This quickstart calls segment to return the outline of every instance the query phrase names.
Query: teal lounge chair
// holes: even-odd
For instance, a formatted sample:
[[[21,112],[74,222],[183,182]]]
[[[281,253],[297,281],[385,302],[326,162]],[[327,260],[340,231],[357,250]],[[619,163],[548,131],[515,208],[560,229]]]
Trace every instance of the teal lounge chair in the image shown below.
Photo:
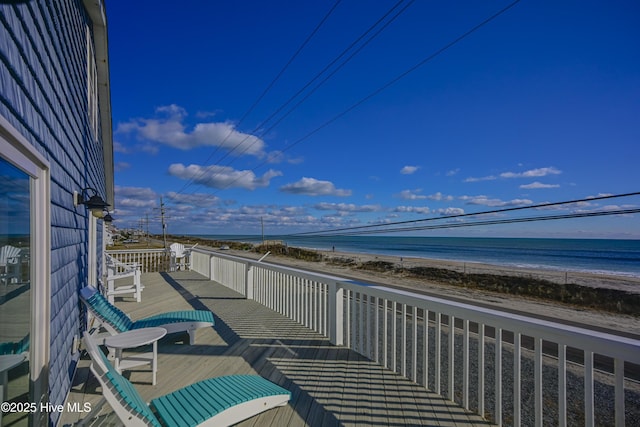
[[[210,311],[202,310],[193,310],[169,312],[156,315],[135,321],[115,306],[108,302],[108,300],[93,287],[88,286],[80,290],[80,298],[95,318],[99,320],[104,328],[112,335],[136,329],[151,327],[161,327],[166,329],[167,333],[188,332],[190,339],[190,344],[195,344],[195,333],[196,329],[204,327],[210,327],[214,325],[214,319],[213,315]]]
[[[132,384],[125,378],[116,372],[89,334],[85,331],[83,341],[92,361],[90,368],[101,384],[103,397],[102,401],[93,407],[92,411],[82,424],[91,421],[94,414],[99,412],[104,403],[109,403],[122,423],[128,427],[145,426],[173,426],[177,427],[200,426],[225,426],[232,425],[278,406],[285,406],[291,398],[291,392],[259,376],[251,375],[234,375],[208,379],[196,383],[164,396],[151,400],[150,406],[146,404]]]

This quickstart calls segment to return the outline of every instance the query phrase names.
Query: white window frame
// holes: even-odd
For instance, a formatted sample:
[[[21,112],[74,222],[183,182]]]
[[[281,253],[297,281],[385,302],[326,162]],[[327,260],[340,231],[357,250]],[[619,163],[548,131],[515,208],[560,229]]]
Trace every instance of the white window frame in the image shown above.
[[[30,352],[29,356],[31,389],[32,397],[39,408],[41,402],[48,402],[48,390],[50,335],[51,244],[50,231],[50,164],[4,117],[0,116],[0,155],[30,177],[30,252],[31,312]],[[48,414],[33,414],[33,421]]]
[[[91,30],[89,26],[86,27],[87,61],[87,114],[92,138],[94,142],[99,141],[98,135],[99,129],[99,115],[98,92],[98,75],[94,48]]]

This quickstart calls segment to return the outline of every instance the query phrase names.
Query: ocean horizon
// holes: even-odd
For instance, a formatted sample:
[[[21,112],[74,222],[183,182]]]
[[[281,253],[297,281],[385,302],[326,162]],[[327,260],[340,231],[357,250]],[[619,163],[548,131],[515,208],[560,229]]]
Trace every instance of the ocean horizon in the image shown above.
[[[333,250],[347,252],[467,262],[472,262],[514,267],[609,274],[640,278],[640,240],[541,238],[430,237],[379,236],[334,236],[330,237],[304,236],[265,236],[265,240],[280,240],[290,246],[319,250]],[[197,237],[208,239],[260,243],[263,236],[255,235],[193,235]]]

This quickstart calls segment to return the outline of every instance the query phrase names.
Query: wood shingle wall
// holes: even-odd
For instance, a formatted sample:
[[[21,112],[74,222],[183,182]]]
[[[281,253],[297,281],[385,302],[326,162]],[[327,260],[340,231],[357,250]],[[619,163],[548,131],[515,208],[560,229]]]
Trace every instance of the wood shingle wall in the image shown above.
[[[92,22],[81,0],[32,0],[14,5],[0,4],[0,114],[49,161],[51,181],[51,305],[49,386],[50,402],[55,405],[62,404],[69,389],[77,356],[71,354],[73,338],[79,334],[81,326],[78,289],[87,284],[88,210],[82,206],[75,208],[73,204],[73,192],[93,186],[104,199],[106,191],[105,163],[100,129],[91,120],[88,86],[90,79],[88,51],[93,52]],[[98,231],[101,242],[99,221]]]

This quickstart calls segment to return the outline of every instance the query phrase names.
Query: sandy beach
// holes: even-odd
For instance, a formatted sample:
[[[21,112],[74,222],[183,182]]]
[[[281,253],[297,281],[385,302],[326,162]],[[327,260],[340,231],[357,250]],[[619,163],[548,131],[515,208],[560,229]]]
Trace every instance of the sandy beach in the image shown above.
[[[485,264],[390,256],[334,251],[318,251],[324,256],[322,261],[306,261],[281,255],[269,254],[264,261],[309,270],[316,271],[370,283],[402,288],[431,295],[488,305],[498,309],[513,310],[533,315],[575,323],[587,327],[608,329],[626,335],[634,335],[640,339],[640,317],[585,307],[579,307],[553,301],[474,288],[468,288],[440,283],[411,276],[395,270],[388,272],[373,271],[357,268],[334,260],[352,260],[359,264],[370,262],[390,263],[397,267],[408,269],[415,267],[432,267],[470,274],[486,274],[538,278],[561,284],[566,282],[594,288],[612,289],[640,295],[640,278],[589,273],[526,269]],[[231,249],[220,252],[255,259],[259,259],[264,254],[243,250],[235,250]]]

